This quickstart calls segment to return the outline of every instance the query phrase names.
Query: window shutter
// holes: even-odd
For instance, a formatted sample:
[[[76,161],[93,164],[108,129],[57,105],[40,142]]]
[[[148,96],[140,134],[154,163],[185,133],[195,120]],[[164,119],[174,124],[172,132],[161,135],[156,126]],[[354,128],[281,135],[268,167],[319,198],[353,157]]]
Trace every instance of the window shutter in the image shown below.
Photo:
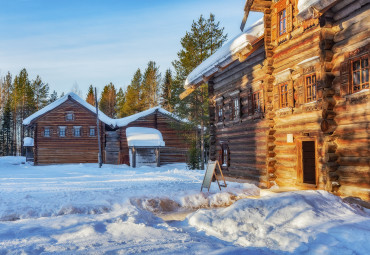
[[[277,10],[275,7],[273,13],[272,11],[270,18],[271,16],[271,42],[274,42],[276,40],[277,32],[277,20],[278,16],[277,14]]]
[[[350,61],[346,61],[342,63],[340,67],[340,77],[341,85],[340,87],[341,95],[347,95],[349,92],[349,81]]]
[[[290,107],[294,107],[294,102],[293,87],[293,82],[289,81],[291,82],[288,82],[288,93],[287,97],[288,97],[287,99],[289,108]]]
[[[292,4],[288,4],[290,5],[287,5],[286,10],[286,18],[287,32],[291,32],[293,29],[293,19]]]
[[[222,147],[221,145],[221,150],[218,151],[218,160],[221,165],[222,165]]]
[[[57,131],[57,136],[60,137],[60,128],[58,126]]]
[[[249,89],[248,98],[248,115],[253,115],[253,98],[252,89]]]
[[[261,112],[264,113],[265,111],[264,96],[263,88],[260,92],[260,98],[261,108]]]
[[[41,133],[41,137],[45,137],[44,136],[45,129],[43,127],[40,129]]]
[[[273,89],[274,99],[273,97],[274,102],[273,103],[274,109],[278,109],[280,108],[279,101],[279,89],[278,91],[279,86],[278,85],[274,85]]]

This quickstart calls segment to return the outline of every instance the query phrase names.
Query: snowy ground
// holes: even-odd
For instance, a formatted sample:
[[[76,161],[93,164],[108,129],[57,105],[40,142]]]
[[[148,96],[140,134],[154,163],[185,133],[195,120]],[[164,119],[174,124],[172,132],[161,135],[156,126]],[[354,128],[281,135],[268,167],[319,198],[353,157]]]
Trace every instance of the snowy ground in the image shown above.
[[[368,210],[346,204],[339,198],[323,191],[305,191],[270,194],[257,199],[252,197],[259,195],[259,189],[249,184],[228,183],[229,187],[220,192],[216,184],[212,184],[210,193],[201,193],[200,188],[204,171],[190,171],[182,164],[171,165],[158,168],[144,167],[133,169],[126,166],[116,166],[106,165],[100,170],[96,164],[85,164],[42,166],[31,166],[27,164],[21,164],[24,158],[18,157],[1,157],[0,162],[0,254],[134,254],[138,253],[157,254],[344,254],[367,254],[370,249],[370,214]],[[188,212],[193,211],[182,221],[163,221],[158,215],[176,212]]]

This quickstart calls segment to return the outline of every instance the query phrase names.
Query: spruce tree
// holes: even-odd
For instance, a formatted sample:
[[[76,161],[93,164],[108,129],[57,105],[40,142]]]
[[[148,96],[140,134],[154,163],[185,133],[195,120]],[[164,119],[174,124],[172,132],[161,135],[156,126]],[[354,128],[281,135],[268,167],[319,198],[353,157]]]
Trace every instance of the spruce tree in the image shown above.
[[[135,73],[130,85],[127,87],[125,95],[125,101],[123,105],[123,109],[121,109],[122,113],[122,115],[127,116],[137,113],[142,111],[143,109],[140,96],[141,96],[141,92],[142,76],[140,69],[138,69]]]
[[[141,108],[144,110],[157,106],[159,102],[158,103],[159,99],[158,97],[159,93],[159,87],[161,76],[159,72],[159,68],[154,61],[149,61],[143,77],[141,89],[141,96],[140,100],[141,104]]]
[[[125,99],[125,95],[122,89],[123,88],[120,88],[117,94],[117,98],[116,109],[117,117],[120,118],[124,117],[126,116],[124,110]]]
[[[161,99],[161,107],[165,109],[170,112],[173,112],[175,101],[173,97],[172,98],[172,93],[173,87],[172,89],[173,83],[172,78],[172,74],[170,69],[167,69],[165,75],[161,90],[162,90]]]
[[[32,84],[32,88],[34,92],[35,100],[36,111],[37,111],[46,106],[48,103],[49,85],[42,82],[41,78],[37,75],[36,79],[34,80]]]
[[[116,90],[114,85],[112,84],[114,83],[110,83],[104,87],[100,98],[99,105],[99,109],[103,112],[108,116],[112,118],[115,118],[116,116]]]
[[[57,92],[54,90],[51,94],[49,99],[49,103],[51,103],[57,100],[58,98]]]
[[[222,34],[224,29],[219,27],[219,22],[216,22],[213,14],[210,14],[210,18],[204,19],[202,15],[197,21],[193,21],[190,32],[186,32],[185,36],[181,40],[182,49],[178,53],[178,59],[173,62],[176,74],[173,84],[173,88],[172,92],[176,98],[184,91],[183,86],[186,78],[190,73],[194,69],[213,53],[226,41],[227,35]],[[194,127],[200,127],[200,137],[195,140],[200,142],[198,143],[200,153],[201,169],[204,169],[205,151],[205,141],[208,135],[208,130],[204,128],[208,127],[209,120],[208,111],[208,85],[204,83],[196,89],[196,90],[183,100],[178,100],[175,104],[175,112],[179,115],[190,120],[194,125]]]
[[[92,85],[90,85],[88,91],[86,98],[86,102],[94,106],[95,106],[95,98],[94,89]]]

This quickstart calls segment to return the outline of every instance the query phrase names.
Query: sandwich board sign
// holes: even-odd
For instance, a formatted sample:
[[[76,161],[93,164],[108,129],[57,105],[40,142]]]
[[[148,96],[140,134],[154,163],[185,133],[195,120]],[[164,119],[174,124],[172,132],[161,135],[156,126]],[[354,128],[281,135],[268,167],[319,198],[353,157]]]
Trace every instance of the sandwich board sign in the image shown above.
[[[215,178],[217,182],[220,189],[221,191],[221,187],[227,187],[226,182],[223,176],[221,168],[219,163],[216,159],[216,161],[209,161],[207,165],[207,167],[203,181],[201,189],[201,192],[203,188],[207,188],[208,190],[209,191],[213,177]],[[220,184],[219,179],[221,182],[221,178],[223,180],[224,184],[224,185]],[[216,169],[218,169],[219,173],[219,175],[216,174]]]

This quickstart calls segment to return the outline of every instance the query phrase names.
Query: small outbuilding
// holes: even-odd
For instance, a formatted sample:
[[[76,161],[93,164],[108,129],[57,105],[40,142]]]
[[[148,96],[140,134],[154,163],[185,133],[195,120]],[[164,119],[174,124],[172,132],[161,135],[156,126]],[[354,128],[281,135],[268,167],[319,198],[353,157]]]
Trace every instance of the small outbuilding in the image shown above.
[[[131,127],[126,129],[126,133],[127,141],[129,149],[130,161],[130,166],[135,167],[145,165],[151,165],[160,166],[160,148],[165,146],[161,132],[158,130],[153,128],[135,127]]]

